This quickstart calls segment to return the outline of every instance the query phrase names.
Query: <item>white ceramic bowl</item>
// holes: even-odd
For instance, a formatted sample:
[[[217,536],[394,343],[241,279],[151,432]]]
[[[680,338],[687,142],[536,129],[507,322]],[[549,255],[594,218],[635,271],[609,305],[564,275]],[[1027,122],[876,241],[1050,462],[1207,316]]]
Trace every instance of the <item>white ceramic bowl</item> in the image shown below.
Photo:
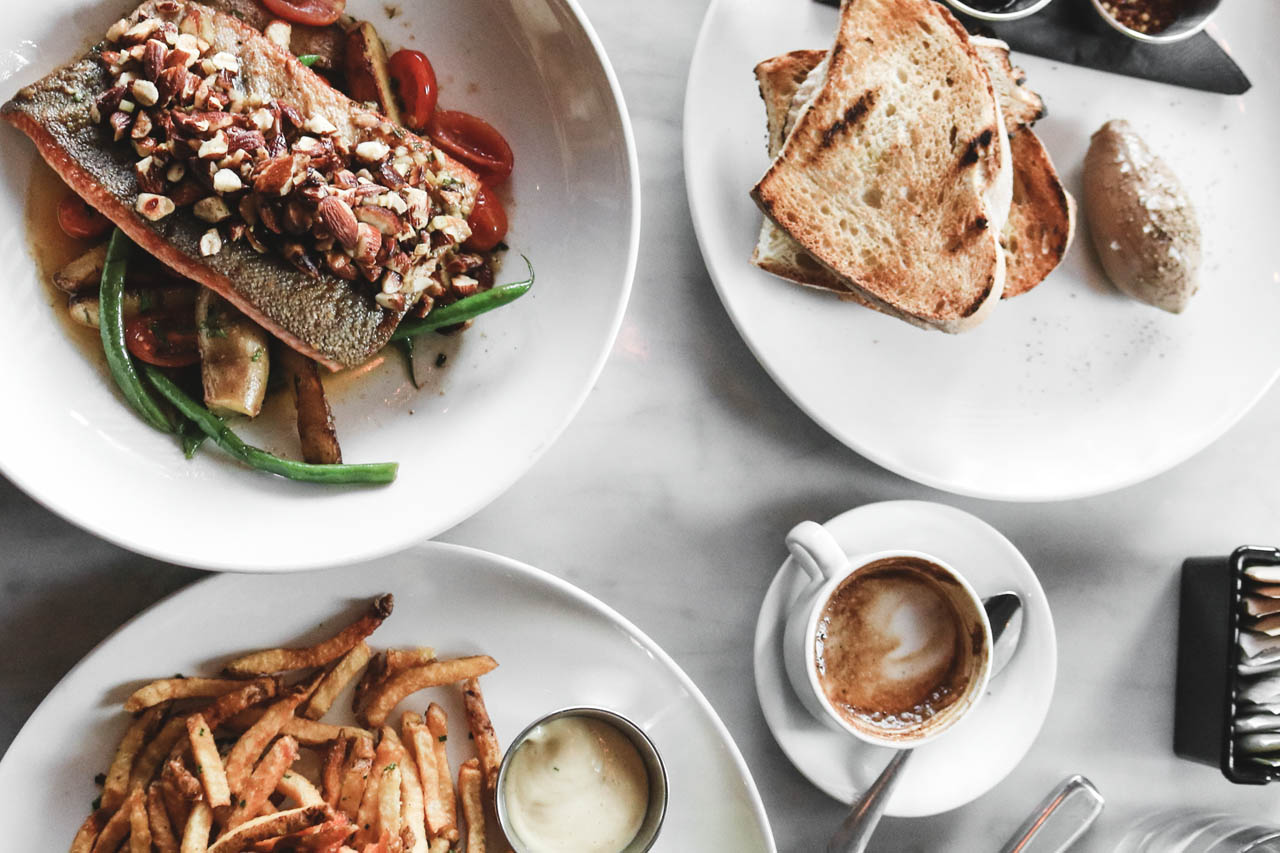
[[[1012,21],[1027,17],[1041,10],[1051,2],[1051,0],[1017,0],[1004,9],[997,11],[988,11],[958,0],[947,0],[948,4],[958,11],[978,19],[989,21]]]
[[[459,339],[438,342],[450,357],[431,387],[416,391],[397,351],[327,383],[346,462],[399,461],[399,479],[385,488],[334,488],[289,482],[247,470],[212,448],[187,462],[171,437],[154,432],[136,417],[112,386],[92,335],[71,335],[62,301],[39,279],[26,224],[28,204],[49,207],[59,191],[26,137],[6,126],[0,132],[6,155],[0,169],[0,188],[8,200],[0,212],[0,273],[6,283],[5,311],[0,312],[0,395],[6,402],[0,424],[0,470],[35,499],[77,524],[120,545],[164,560],[218,570],[275,571],[349,563],[398,550],[464,520],[511,485],[552,443],[586,398],[613,343],[629,294],[638,244],[639,183],[629,119],[610,64],[575,0],[445,0],[389,6],[375,0],[351,0],[348,11],[370,20],[393,47],[408,45],[428,53],[440,79],[442,107],[463,109],[487,118],[511,140],[517,166],[502,196],[509,202],[511,258],[499,281],[522,278],[521,252],[536,266],[537,284],[523,300],[483,318]],[[0,42],[0,96],[5,97],[83,51],[131,4],[129,0],[50,0],[9,8]],[[288,393],[254,423],[233,425],[248,440],[297,459]]]
[[[1137,41],[1148,44],[1170,44],[1182,41],[1202,31],[1221,5],[1221,0],[1197,0],[1188,4],[1172,25],[1158,33],[1147,33],[1131,28],[1117,20],[1107,9],[1101,0],[1092,0],[1093,7],[1103,21],[1113,29]]]

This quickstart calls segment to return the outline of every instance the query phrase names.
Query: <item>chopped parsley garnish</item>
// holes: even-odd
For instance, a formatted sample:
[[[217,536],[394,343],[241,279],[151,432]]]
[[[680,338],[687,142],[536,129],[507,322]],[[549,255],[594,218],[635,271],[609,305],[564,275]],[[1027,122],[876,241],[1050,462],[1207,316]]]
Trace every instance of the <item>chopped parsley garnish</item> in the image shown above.
[[[299,62],[305,66],[312,67],[321,57],[315,54],[304,54],[297,57]]]

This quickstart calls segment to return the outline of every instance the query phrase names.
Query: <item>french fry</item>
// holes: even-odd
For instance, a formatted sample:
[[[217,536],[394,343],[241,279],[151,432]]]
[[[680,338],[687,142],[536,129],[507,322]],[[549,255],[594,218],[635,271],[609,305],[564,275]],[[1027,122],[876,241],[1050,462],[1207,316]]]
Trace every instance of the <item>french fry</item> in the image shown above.
[[[395,762],[401,773],[401,790],[399,799],[401,811],[400,825],[402,837],[407,833],[405,853],[427,853],[427,837],[423,791],[416,765],[400,736],[391,727],[383,727],[383,735],[391,744]]]
[[[173,788],[183,799],[193,802],[204,797],[204,789],[202,784],[186,767],[182,762],[176,759],[171,759],[166,765],[161,774],[162,783]]]
[[[438,837],[446,821],[443,805],[440,799],[435,758],[431,735],[420,715],[406,711],[402,716],[402,739],[416,768],[421,788],[428,839]]]
[[[146,806],[152,841],[158,853],[179,853],[178,841],[174,833],[170,819],[163,799],[161,782],[152,782],[147,788]]]
[[[152,853],[152,840],[145,796],[137,796],[133,801],[129,819],[130,832],[129,837],[129,853]]]
[[[233,691],[243,686],[243,682],[230,679],[206,678],[168,678],[154,681],[138,689],[125,700],[124,707],[125,712],[134,713],[167,702],[183,699],[202,698],[213,698]]]
[[[300,716],[312,720],[319,720],[328,711],[339,694],[368,663],[372,655],[372,651],[366,642],[362,640],[338,661],[336,665],[323,676],[315,690],[300,712]]]
[[[341,737],[373,740],[373,732],[362,727],[331,724],[295,717],[285,719],[280,733],[292,736],[305,746],[320,746]],[[250,709],[234,716],[226,722],[226,728],[236,731],[244,732],[261,720],[265,712],[261,709]]]
[[[290,767],[298,757],[298,742],[289,736],[283,736],[276,741],[258,764],[247,781],[238,793],[238,802],[226,822],[226,830],[232,830],[258,816]]]
[[[373,734],[370,730],[355,726],[343,726],[296,718],[286,720],[281,733],[293,736],[303,745],[312,746],[321,745],[341,736],[355,739],[373,740]]]
[[[229,719],[257,705],[273,698],[279,693],[280,685],[276,679],[260,679],[250,682],[241,682],[242,686],[236,690],[217,697],[209,708],[202,710],[206,720],[214,730],[218,729]]]
[[[121,807],[113,813],[105,823],[92,848],[92,853],[116,853],[129,833],[134,805],[142,798],[142,788],[135,788],[130,791]]]
[[[486,707],[478,679],[470,678],[464,684],[463,692],[464,708],[469,730],[472,736],[488,794],[493,795],[502,758],[496,734]]]
[[[393,761],[386,766],[380,778],[377,808],[377,824],[380,836],[399,839],[402,813],[401,802],[403,776],[401,764]]]
[[[103,786],[101,801],[102,808],[117,809],[124,800],[128,791],[130,775],[139,752],[155,728],[163,714],[162,709],[150,709],[132,722],[120,742]]]
[[[326,817],[326,806],[310,806],[280,811],[252,819],[221,835],[208,849],[208,853],[238,853],[259,841],[296,832],[324,821]]]
[[[343,766],[350,742],[348,737],[340,737],[330,742],[325,752],[322,765],[321,780],[321,794],[324,802],[333,808],[337,808],[341,792]]]
[[[276,787],[276,792],[291,800],[298,806],[324,805],[325,801],[320,792],[307,778],[292,770],[286,770]]]
[[[374,688],[362,713],[362,721],[369,726],[382,726],[394,707],[410,695],[428,688],[459,682],[485,674],[496,668],[498,662],[486,655],[477,655],[448,660],[444,660],[409,668],[398,673],[390,675],[381,684]]]
[[[387,652],[379,652],[373,655],[357,683],[353,694],[352,705],[352,712],[359,715],[367,703],[369,697],[375,688],[387,674]]]
[[[437,659],[434,648],[423,646],[414,648],[392,649],[386,650],[386,673],[396,673],[413,666],[418,666],[433,662]]]
[[[192,809],[185,825],[181,842],[180,853],[207,853],[212,828],[213,816],[212,810],[206,802],[201,801],[196,803]]]
[[[375,755],[371,740],[361,738],[353,741],[344,768],[338,806],[339,811],[354,821],[358,816],[361,803]]]
[[[185,827],[192,805],[204,796],[202,785],[186,768],[179,760],[170,760],[160,774],[161,793],[172,827]]]
[[[356,845],[375,842],[377,838],[376,830],[383,776],[388,766],[394,763],[394,752],[390,743],[384,739],[377,747],[372,765],[367,777],[364,790],[355,819],[357,831],[354,837]]]
[[[230,805],[231,800],[229,783],[222,760],[214,740],[212,732],[202,714],[196,713],[185,719],[194,761],[198,770],[207,802],[215,809]]]
[[[287,720],[292,719],[295,711],[304,696],[300,694],[294,694],[276,702],[236,742],[229,753],[225,765],[227,780],[231,793],[237,796],[248,780],[253,767],[272,739],[278,735]]]
[[[290,853],[335,853],[340,850],[352,850],[348,847],[339,847],[355,830],[355,826],[342,814],[329,819],[325,822],[296,832],[257,842],[253,848],[258,853],[270,853],[277,850],[286,851]]]
[[[437,795],[444,820],[440,828],[432,827],[433,835],[442,835],[452,841],[456,841],[459,837],[457,822],[456,800],[447,750],[448,729],[447,716],[442,707],[433,702],[429,705],[426,716],[426,723],[430,736],[430,745],[434,754],[434,765],[436,769]]]
[[[91,853],[97,839],[111,816],[113,810],[102,807],[93,812],[82,824],[72,842],[69,853]]]
[[[175,717],[168,720],[137,757],[131,770],[128,786],[130,791],[142,788],[150,782],[157,770],[168,758],[174,747],[187,733],[184,717]]]
[[[484,805],[481,791],[483,780],[478,759],[472,758],[461,765],[458,776],[458,787],[462,811],[466,826],[466,853],[485,853],[486,842]]]
[[[437,837],[431,841],[429,848],[429,853],[448,853],[451,849],[451,842],[447,839],[443,837]]]
[[[255,676],[323,666],[343,656],[357,644],[369,636],[392,612],[394,600],[392,594],[384,594],[373,601],[365,615],[329,639],[315,645],[303,648],[282,648],[266,650],[246,655],[227,664],[224,670],[230,675],[237,677]]]

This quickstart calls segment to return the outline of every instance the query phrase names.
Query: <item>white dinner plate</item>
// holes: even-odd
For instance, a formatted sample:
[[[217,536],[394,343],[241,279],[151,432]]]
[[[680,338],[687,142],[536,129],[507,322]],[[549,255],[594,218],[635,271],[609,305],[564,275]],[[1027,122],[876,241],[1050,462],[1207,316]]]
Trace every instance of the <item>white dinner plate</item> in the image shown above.
[[[959,337],[926,331],[768,275],[748,262],[762,219],[748,192],[767,168],[764,110],[751,69],[759,61],[792,49],[831,47],[837,12],[808,0],[712,0],[695,51],[687,86],[684,132],[685,171],[690,205],[702,253],[727,311],[759,361],[791,398],[830,433],[864,456],[908,478],[957,493],[1006,500],[1051,500],[1096,494],[1140,481],[1180,463],[1224,433],[1269,388],[1280,368],[1280,339],[1273,327],[1280,310],[1280,243],[1275,239],[1280,163],[1274,152],[1280,129],[1280,19],[1246,3],[1224,3],[1209,31],[1227,44],[1255,85],[1244,97],[1223,97],[1014,54],[1050,111],[1035,127],[1076,199],[1082,199],[1082,161],[1092,133],[1110,118],[1126,118],[1181,178],[1195,204],[1206,247],[1199,293],[1180,317],[1123,298],[1104,278],[1082,214],[1074,245],[1063,265],[1034,291],[1001,303],[984,325]]]
[[[960,572],[983,598],[1003,591],[1015,591],[1023,601],[1024,619],[1020,641],[1007,667],[992,680],[976,708],[939,738],[915,749],[886,805],[886,814],[907,817],[932,815],[964,805],[994,787],[1014,769],[1034,742],[1048,713],[1056,677],[1057,653],[1053,622],[1045,594],[1031,567],[1012,543],[990,525],[965,512],[945,505],[919,501],[893,501],[865,505],[845,512],[824,524],[849,555],[888,550],[915,550],[935,556]],[[850,803],[874,781],[894,754],[892,749],[868,745],[814,717],[795,694],[783,666],[782,639],[786,613],[810,581],[793,559],[785,560],[764,598],[756,630],[753,659],[758,694],[767,724],[788,758],[811,782],[836,799]]]
[[[617,711],[640,725],[659,748],[669,777],[669,807],[656,851],[734,850],[743,853],[772,853],[775,848],[759,795],[733,740],[696,686],[656,644],[614,611],[563,581],[519,562],[459,546],[429,543],[375,563],[302,575],[223,575],[195,583],[140,614],[96,648],[59,683],[31,716],[0,763],[0,824],[6,828],[5,850],[53,851],[66,849],[97,792],[92,776],[106,768],[128,721],[119,703],[142,682],[174,673],[213,675],[227,658],[250,649],[311,642],[331,633],[374,596],[387,591],[395,594],[395,610],[369,641],[374,647],[433,645],[441,656],[490,653],[500,666],[482,679],[486,701],[503,746],[538,715],[570,705],[598,705]],[[412,697],[402,707],[423,710],[427,701],[439,701],[450,714],[452,731],[465,726],[457,690],[442,688]],[[453,767],[473,754],[468,737],[449,739]],[[340,720],[347,704],[340,699],[325,720]]]
[[[47,211],[60,193],[26,137],[6,125],[0,131],[5,153],[0,171],[0,275],[5,283],[5,308],[0,314],[0,398],[6,400],[0,424],[0,470],[33,497],[64,517],[124,547],[177,563],[218,570],[269,571],[338,565],[389,553],[460,523],[505,490],[547,449],[578,410],[605,362],[628,299],[638,246],[639,183],[629,119],[609,61],[575,0],[454,0],[388,4],[372,0],[350,0],[348,11],[373,21],[392,47],[408,45],[427,52],[440,79],[440,105],[485,116],[507,136],[515,153],[515,173],[501,191],[508,204],[510,252],[499,282],[524,278],[523,253],[533,263],[538,280],[529,296],[484,318],[457,339],[435,339],[447,360],[426,389],[414,389],[399,352],[394,350],[327,383],[346,462],[399,461],[398,481],[386,488],[327,487],[289,482],[247,470],[213,448],[186,462],[173,440],[141,422],[112,386],[93,336],[70,334],[63,303],[38,277],[26,221],[29,204]],[[0,99],[79,54],[133,4],[128,0],[47,0],[6,6],[5,31],[0,38]],[[299,454],[286,392],[254,424],[232,423],[247,438],[294,459]]]

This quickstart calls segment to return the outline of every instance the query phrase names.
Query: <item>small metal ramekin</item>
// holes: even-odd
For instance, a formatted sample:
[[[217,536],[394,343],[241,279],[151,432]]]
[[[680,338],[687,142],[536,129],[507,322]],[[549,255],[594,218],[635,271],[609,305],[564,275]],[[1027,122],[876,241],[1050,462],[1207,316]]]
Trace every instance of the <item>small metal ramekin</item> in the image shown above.
[[[1049,4],[1052,0],[1015,0],[1007,8],[997,11],[989,11],[973,7],[959,0],[947,0],[948,4],[961,13],[982,20],[998,22],[1003,21],[1012,21],[1027,17],[1039,11]]]
[[[511,826],[505,804],[505,778],[513,756],[532,731],[542,724],[564,717],[577,716],[599,720],[612,726],[629,739],[636,748],[647,771],[649,787],[649,802],[645,817],[632,841],[618,853],[647,853],[656,841],[663,823],[667,806],[668,792],[666,771],[656,747],[640,727],[626,717],[604,708],[589,706],[574,706],[554,711],[533,721],[509,744],[500,767],[496,784],[496,811],[499,822],[516,853],[529,853]]]
[[[1171,26],[1157,33],[1151,34],[1132,29],[1118,21],[1103,5],[1102,0],[1091,0],[1095,10],[1104,21],[1115,30],[1137,41],[1152,44],[1166,44],[1179,42],[1194,35],[1203,29],[1221,4],[1221,0],[1188,0],[1185,11]]]

